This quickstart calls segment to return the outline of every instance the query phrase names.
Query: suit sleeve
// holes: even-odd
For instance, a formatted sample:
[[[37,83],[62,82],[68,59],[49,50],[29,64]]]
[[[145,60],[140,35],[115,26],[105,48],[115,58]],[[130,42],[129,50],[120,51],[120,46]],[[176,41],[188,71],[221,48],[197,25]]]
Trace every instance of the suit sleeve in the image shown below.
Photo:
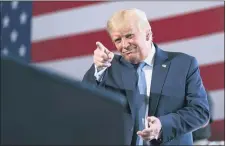
[[[93,63],[92,66],[90,68],[85,74],[82,80],[82,82],[88,83],[92,84],[97,85],[97,83],[96,79],[94,75],[95,71],[95,67]]]
[[[87,83],[95,86],[102,86],[103,80],[106,74],[107,70],[108,69],[104,69],[103,73],[102,71],[101,73],[101,77],[100,81],[98,80],[97,79],[95,75],[95,71],[96,69],[94,64],[92,64],[92,66],[90,68],[85,74],[82,80],[83,83]]]
[[[174,139],[174,138],[195,130],[201,127],[207,123],[209,119],[210,114],[209,113],[209,108],[206,91],[205,91],[200,74],[200,73],[197,61],[194,57],[192,57],[190,65],[186,79],[186,89],[185,106],[181,109],[173,113],[158,117],[160,119],[162,126],[162,136],[161,134],[162,139],[161,142],[163,143],[168,142]]]

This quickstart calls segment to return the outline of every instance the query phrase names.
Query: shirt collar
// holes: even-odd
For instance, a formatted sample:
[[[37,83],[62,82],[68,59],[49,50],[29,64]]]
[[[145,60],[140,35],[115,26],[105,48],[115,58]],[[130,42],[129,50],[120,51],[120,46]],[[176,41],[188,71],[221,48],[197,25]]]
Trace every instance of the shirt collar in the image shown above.
[[[154,60],[154,55],[156,51],[156,49],[153,43],[152,43],[151,47],[152,46],[151,50],[148,55],[148,56],[144,61],[147,65],[152,66],[153,66]]]

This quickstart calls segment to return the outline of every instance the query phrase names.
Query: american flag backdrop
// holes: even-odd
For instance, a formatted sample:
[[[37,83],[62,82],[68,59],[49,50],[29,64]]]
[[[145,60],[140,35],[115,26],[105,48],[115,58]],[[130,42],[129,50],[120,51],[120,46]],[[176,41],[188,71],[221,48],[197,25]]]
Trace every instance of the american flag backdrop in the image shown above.
[[[120,9],[131,8],[138,8],[145,11],[152,27],[154,40],[157,45],[164,50],[171,51],[177,51],[186,53],[196,57],[200,65],[201,74],[205,87],[209,91],[213,101],[213,115],[214,121],[212,124],[212,140],[224,140],[224,1],[143,1],[141,2],[137,1],[105,2],[91,1],[81,2],[77,1],[59,2],[46,2],[42,1],[26,2],[13,1],[11,2],[1,2],[1,29],[2,33],[1,54],[13,57],[26,62],[32,65],[38,66],[48,70],[56,72],[68,77],[80,80],[91,65],[93,61],[92,54],[96,47],[94,42],[98,41],[102,42],[109,50],[116,51],[105,29],[107,19],[116,11]]]

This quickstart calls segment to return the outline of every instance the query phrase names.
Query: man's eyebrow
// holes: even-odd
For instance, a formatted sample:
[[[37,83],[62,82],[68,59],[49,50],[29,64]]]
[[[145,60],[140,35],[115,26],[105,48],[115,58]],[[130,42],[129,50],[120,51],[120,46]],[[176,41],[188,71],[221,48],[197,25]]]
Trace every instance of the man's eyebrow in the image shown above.
[[[131,33],[128,33],[124,36],[133,35],[132,31]]]
[[[120,37],[118,37],[113,40],[115,41],[120,40]]]

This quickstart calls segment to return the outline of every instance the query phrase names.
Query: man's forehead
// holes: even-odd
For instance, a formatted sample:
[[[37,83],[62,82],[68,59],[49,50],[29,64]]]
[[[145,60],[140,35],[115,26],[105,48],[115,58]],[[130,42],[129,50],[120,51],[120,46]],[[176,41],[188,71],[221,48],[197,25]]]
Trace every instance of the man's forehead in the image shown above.
[[[138,29],[136,27],[131,24],[127,24],[129,25],[122,25],[122,26],[117,28],[116,26],[115,28],[111,30],[111,34],[114,35],[124,35],[129,33],[133,33]]]
[[[114,37],[119,36],[123,36],[129,33],[133,33],[134,31],[131,29],[125,29],[127,30],[122,30],[112,31],[111,34],[113,37],[116,36]]]

